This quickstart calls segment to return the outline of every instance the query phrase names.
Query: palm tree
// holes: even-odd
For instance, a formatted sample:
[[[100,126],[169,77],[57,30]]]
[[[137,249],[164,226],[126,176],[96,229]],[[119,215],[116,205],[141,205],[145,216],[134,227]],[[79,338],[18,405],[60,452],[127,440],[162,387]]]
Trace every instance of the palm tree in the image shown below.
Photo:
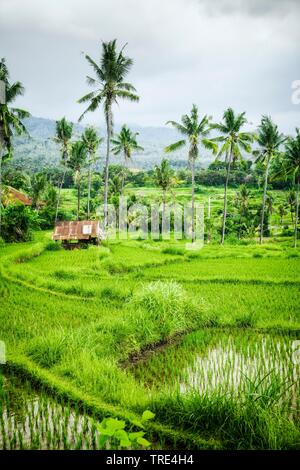
[[[112,176],[109,181],[110,183],[110,192],[111,196],[118,196],[121,194],[122,188],[122,178],[120,174],[116,174]]]
[[[296,249],[297,243],[297,235],[299,215],[299,197],[300,175],[300,134],[299,129],[296,129],[296,138],[288,138],[285,147],[286,160],[286,164],[287,174],[293,175],[296,187],[296,210],[295,217],[294,240],[294,246]]]
[[[250,191],[246,186],[245,184],[242,184],[239,189],[240,190],[236,192],[235,199],[235,203],[238,210],[239,217],[238,228],[238,239],[242,238],[241,237],[241,232],[243,228],[247,228],[247,223],[249,219],[249,209]]]
[[[5,94],[5,102],[0,104],[0,234],[1,231],[2,196],[2,166],[4,161],[12,156],[12,139],[14,134],[20,135],[27,132],[22,120],[31,115],[26,111],[20,108],[10,107],[10,106],[18,97],[23,95],[25,91],[23,85],[18,81],[11,84],[9,78],[10,78],[8,69],[4,58],[2,58],[0,62],[0,81],[4,82]]]
[[[188,155],[188,160],[191,168],[192,178],[192,242],[195,242],[195,212],[194,208],[195,194],[195,162],[199,154],[199,149],[200,145],[211,150],[215,153],[217,152],[217,145],[207,138],[211,128],[210,120],[211,118],[206,115],[199,121],[197,106],[193,104],[190,115],[183,115],[181,119],[181,124],[174,121],[169,121],[165,124],[170,124],[181,134],[186,138],[181,140],[180,140],[166,147],[165,152],[167,153],[175,151],[187,145],[189,146]]]
[[[39,205],[40,199],[47,186],[47,180],[46,175],[42,173],[38,173],[38,174],[33,175],[31,183],[31,188],[32,204],[34,208],[39,209]]]
[[[96,152],[98,147],[104,139],[98,137],[97,132],[93,127],[87,127],[82,135],[82,140],[85,144],[89,156],[88,165],[88,189],[87,212],[87,218],[90,219],[90,209],[91,187],[92,166],[96,161]]]
[[[274,197],[270,193],[268,194],[267,192],[266,199],[266,210],[269,215],[271,215],[273,213],[274,205]]]
[[[107,138],[107,144],[105,168],[104,210],[104,229],[107,224],[108,206],[107,208],[108,198],[109,170],[110,150],[110,143],[113,133],[113,120],[112,105],[118,103],[118,99],[126,99],[132,101],[138,101],[139,97],[135,93],[135,89],[132,84],[124,81],[133,64],[133,60],[123,54],[125,46],[124,45],[118,53],[117,48],[116,40],[102,43],[102,53],[99,65],[88,55],[84,56],[95,72],[97,78],[87,77],[87,81],[89,85],[95,87],[95,90],[82,97],[78,102],[81,103],[90,102],[87,108],[80,117],[79,122],[87,112],[94,112],[103,103],[106,124]]]
[[[296,199],[296,195],[294,190],[290,190],[287,196],[286,200],[288,205],[289,205],[291,218],[292,224],[294,223],[293,213],[295,212]]]
[[[125,169],[128,163],[131,159],[133,151],[144,150],[140,145],[138,145],[136,137],[139,133],[134,133],[125,125],[123,125],[119,134],[115,138],[111,140],[114,146],[112,149],[113,154],[116,155],[123,153],[124,159],[124,165],[122,175],[122,182],[121,195],[123,192],[125,177]]]
[[[257,141],[261,149],[253,152],[253,153],[257,158],[258,163],[264,163],[265,167],[264,184],[263,196],[262,203],[261,211],[260,234],[260,245],[263,241],[264,223],[265,210],[267,195],[268,176],[269,172],[270,162],[278,155],[280,146],[284,143],[286,139],[278,130],[278,126],[274,124],[269,116],[263,116],[259,127],[258,132]]]
[[[286,206],[284,204],[280,204],[278,207],[278,212],[280,219],[280,223],[282,227],[283,224],[283,218],[286,214]]]
[[[245,184],[243,184],[238,188],[240,189],[236,192],[235,199],[235,203],[241,218],[247,216],[249,211],[250,193],[250,191]]]
[[[57,200],[57,191],[55,187],[50,183],[48,183],[44,196],[44,199],[46,207],[49,207],[53,209],[56,208]]]
[[[251,148],[250,144],[253,142],[254,138],[253,134],[246,132],[241,132],[242,127],[248,122],[245,116],[245,112],[236,115],[231,107],[224,111],[222,122],[213,126],[216,129],[223,135],[219,137],[212,139],[213,141],[222,143],[221,149],[218,151],[217,159],[223,156],[225,157],[226,169],[226,176],[224,188],[224,197],[223,216],[222,227],[221,244],[224,244],[226,227],[227,209],[227,195],[229,179],[232,164],[233,164],[238,160],[242,160],[242,151],[249,153],[251,152]]]
[[[162,159],[160,166],[156,165],[154,171],[154,181],[156,185],[162,189],[163,193],[163,215],[165,212],[166,198],[167,192],[171,187],[174,183],[174,172],[170,166],[170,165],[167,159]]]
[[[77,185],[77,220],[79,220],[80,208],[80,195],[81,173],[82,167],[86,164],[87,158],[87,148],[84,142],[81,140],[73,143],[71,147],[70,157],[68,162],[68,166],[75,172],[74,179]]]
[[[56,135],[54,139],[60,145],[61,149],[61,161],[63,168],[63,172],[61,180],[59,185],[58,192],[56,209],[55,220],[55,224],[58,217],[59,206],[60,204],[61,192],[64,182],[68,164],[70,147],[70,141],[72,137],[73,129],[73,124],[67,121],[65,117],[61,118],[63,119],[56,121]]]

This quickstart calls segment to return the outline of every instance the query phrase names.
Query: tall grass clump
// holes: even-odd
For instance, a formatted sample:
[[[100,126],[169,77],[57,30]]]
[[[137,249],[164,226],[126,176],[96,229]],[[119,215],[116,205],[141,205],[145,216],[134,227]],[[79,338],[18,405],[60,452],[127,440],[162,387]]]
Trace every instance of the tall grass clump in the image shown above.
[[[112,301],[120,302],[125,301],[128,299],[128,295],[113,287],[106,287],[102,289],[100,294],[102,299],[106,300],[104,301],[109,301],[114,302]]]
[[[29,248],[20,250],[15,253],[12,258],[12,261],[16,263],[22,263],[30,261],[32,259],[41,255],[45,249],[45,244],[43,243],[37,243]]]
[[[191,325],[190,320],[194,318],[197,313],[197,309],[181,285],[173,281],[155,281],[145,285],[133,295],[132,304],[140,309],[139,314],[135,315],[138,329],[144,332],[146,337],[152,338],[154,332],[158,333],[158,339],[165,340],[170,336],[176,333],[186,330]]]
[[[61,244],[57,242],[53,241],[49,241],[51,242],[48,242],[45,248],[46,251],[50,251],[51,252],[56,251],[60,251],[62,248]]]
[[[53,277],[59,280],[74,280],[76,276],[75,275],[75,274],[69,271],[68,271],[61,269],[60,270],[56,270],[53,274]]]
[[[130,266],[123,262],[113,261],[105,259],[104,259],[103,263],[103,267],[107,270],[109,274],[113,275],[118,274],[125,274],[135,270],[138,267]]]
[[[298,449],[300,441],[300,431],[295,422],[282,413],[275,396],[272,396],[272,392],[265,391],[260,394],[244,396],[242,401],[225,394],[213,393],[199,394],[195,392],[185,396],[177,394],[166,396],[160,396],[159,400],[151,401],[151,408],[155,413],[158,420],[166,424],[175,426],[189,432],[200,433],[206,437],[213,436],[221,441],[223,449],[268,449],[272,450],[283,449]]]
[[[235,326],[237,326],[239,328],[254,328],[256,324],[256,320],[252,312],[248,313],[247,313],[242,316],[238,316],[235,320]]]
[[[172,255],[183,256],[185,254],[185,250],[182,248],[170,246],[171,247],[164,248],[162,251],[163,254],[168,254]]]
[[[26,351],[28,355],[32,359],[40,365],[46,368],[50,368],[60,362],[63,356],[65,350],[66,344],[66,337],[60,332],[51,332],[53,333],[43,336],[34,338],[29,344]]]

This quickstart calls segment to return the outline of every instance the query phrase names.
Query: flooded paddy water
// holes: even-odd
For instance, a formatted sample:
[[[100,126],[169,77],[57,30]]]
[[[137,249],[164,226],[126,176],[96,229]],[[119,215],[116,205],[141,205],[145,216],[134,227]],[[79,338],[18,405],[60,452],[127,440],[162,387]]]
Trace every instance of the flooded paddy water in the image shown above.
[[[28,381],[21,380],[13,375],[6,375],[0,374],[1,383],[0,392],[0,448],[13,450],[18,449],[98,449],[99,435],[96,420],[89,416],[79,411],[79,409],[66,402],[58,401],[41,390],[35,390]]]
[[[151,391],[176,391],[183,395],[191,393],[228,395],[242,400],[246,396],[252,395],[253,400],[264,394],[277,402],[290,413],[299,415],[300,407],[300,362],[295,350],[297,346],[297,334],[261,333],[248,330],[237,330],[231,331],[206,329],[186,335],[180,342],[170,345],[147,358],[131,365],[129,369],[134,374],[135,378]]]
[[[262,400],[268,405],[272,403],[291,419],[299,422],[300,414],[300,371],[299,354],[294,354],[299,343],[299,333],[282,334],[274,332],[269,333],[238,329],[234,330],[212,328],[193,332],[181,337],[176,343],[167,345],[163,348],[152,352],[141,359],[128,365],[127,372],[133,375],[138,384],[142,385],[150,398],[178,394],[182,396],[209,395],[227,396],[240,402]],[[43,390],[34,388],[30,381],[0,370],[0,449],[99,449],[99,419],[86,413],[68,401],[56,398]]]

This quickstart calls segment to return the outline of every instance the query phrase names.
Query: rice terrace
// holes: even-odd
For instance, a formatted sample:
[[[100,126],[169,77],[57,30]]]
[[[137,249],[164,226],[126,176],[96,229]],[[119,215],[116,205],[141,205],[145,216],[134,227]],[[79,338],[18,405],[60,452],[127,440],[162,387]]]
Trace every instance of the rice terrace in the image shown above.
[[[296,122],[284,132],[261,102],[258,119],[253,125],[243,102],[225,107],[216,117],[191,102],[179,113],[170,106],[166,127],[136,128],[129,123],[122,125],[114,122],[126,100],[133,103],[126,110],[144,106],[142,99],[130,81],[137,63],[131,57],[131,43],[111,39],[97,44],[97,56],[79,55],[88,81],[73,97],[77,118],[42,119],[20,108],[30,88],[14,80],[16,67],[10,70],[10,57],[0,60],[0,80],[3,84],[0,111],[0,450],[33,450],[300,450],[300,259],[299,234],[300,133]],[[82,120],[93,116],[102,125],[82,125]],[[295,115],[299,122],[299,108]]]

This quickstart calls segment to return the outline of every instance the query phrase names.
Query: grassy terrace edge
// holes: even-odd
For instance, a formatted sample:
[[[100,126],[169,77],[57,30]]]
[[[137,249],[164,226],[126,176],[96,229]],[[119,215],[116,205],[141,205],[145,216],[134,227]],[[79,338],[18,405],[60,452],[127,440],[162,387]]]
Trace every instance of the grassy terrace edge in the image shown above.
[[[15,371],[21,376],[28,377],[37,386],[43,387],[55,396],[67,399],[71,402],[100,417],[111,416],[124,419],[129,423],[131,423],[138,419],[137,415],[129,409],[123,406],[113,405],[100,400],[94,396],[82,391],[77,387],[72,384],[39,366],[24,355],[11,353],[8,357],[7,370]],[[162,442],[167,445],[170,444],[189,449],[220,449],[224,448],[224,443],[220,440],[216,440],[212,438],[203,438],[199,436],[199,432],[185,431],[181,429],[177,430],[162,424],[158,422],[147,424],[147,435],[155,442]],[[19,278],[13,276],[9,269],[10,263],[25,263],[33,258],[40,256],[47,248],[48,241],[35,243],[29,247],[23,247],[13,254],[9,253],[4,255],[0,263],[0,276],[9,282],[16,283],[20,285],[49,295],[76,300],[84,298],[77,296],[73,296],[49,289],[44,288],[37,285],[27,283]],[[290,332],[300,331],[296,326],[289,328],[279,328],[280,331]],[[278,331],[278,328],[252,328],[253,331]],[[204,282],[220,282],[214,278],[209,280],[201,280]],[[300,282],[291,282],[287,281],[289,285],[298,285]],[[150,348],[154,345],[150,343],[145,347]],[[87,297],[83,300],[94,300]],[[224,282],[234,282],[234,280],[228,280]],[[152,280],[147,277],[147,281]]]
[[[131,411],[127,411],[111,404],[102,402],[98,399],[82,392],[77,388],[37,365],[24,356],[16,355],[10,355],[5,366],[5,370],[15,372],[22,376],[29,377],[34,385],[43,387],[49,392],[64,399],[68,399],[71,403],[76,404],[88,411],[93,413],[101,418],[108,416],[119,418],[131,423],[138,420],[140,417]],[[175,430],[156,422],[147,423],[147,434],[150,439],[157,440],[164,443],[197,449],[205,449],[210,450],[222,448],[221,443],[212,439],[203,439],[195,433],[193,434]],[[23,263],[33,258],[41,255],[47,249],[47,243],[38,242],[31,247],[26,249],[20,250],[13,255],[8,255],[4,257],[4,263],[0,263],[0,276],[10,282],[16,283],[22,286],[52,295],[77,300],[83,298],[78,296],[73,296],[34,285],[25,282],[8,274],[4,271],[8,266],[9,261]],[[86,298],[85,300],[94,300]]]
[[[38,366],[28,359],[22,356],[11,356],[8,360],[5,369],[18,373],[21,377],[25,376],[31,379],[32,383],[38,386],[45,388],[48,392],[64,399],[68,399],[72,404],[77,405],[88,412],[93,413],[100,418],[109,416],[122,419],[131,424],[139,420],[139,416],[132,412],[120,408],[107,403],[102,402],[98,399],[80,391],[80,390],[70,384]],[[222,449],[221,442],[211,439],[203,439],[195,434],[175,430],[156,422],[146,424],[147,436],[162,443],[167,444],[177,445],[194,449],[205,450]]]

